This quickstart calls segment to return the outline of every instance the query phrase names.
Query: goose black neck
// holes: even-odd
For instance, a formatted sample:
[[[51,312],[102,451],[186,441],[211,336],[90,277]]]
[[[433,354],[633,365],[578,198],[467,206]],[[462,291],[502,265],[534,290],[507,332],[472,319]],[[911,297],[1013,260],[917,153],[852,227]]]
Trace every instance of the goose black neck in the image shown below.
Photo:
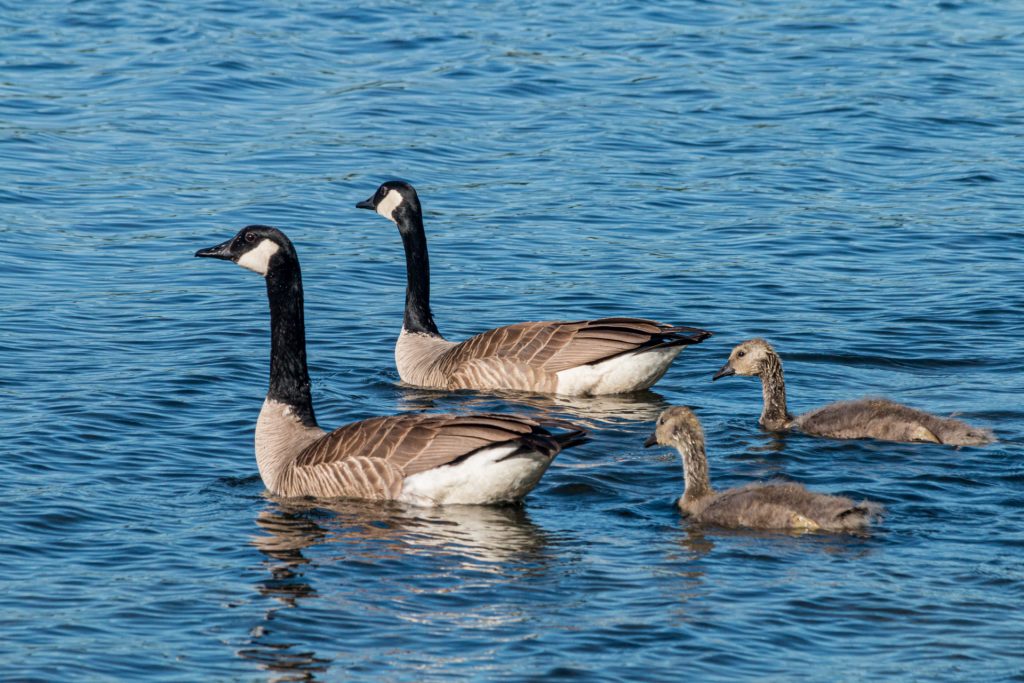
[[[422,333],[434,336],[441,336],[434,322],[430,308],[429,260],[426,239],[421,214],[407,209],[398,215],[397,222],[405,250],[407,271],[407,287],[403,326],[406,331],[413,333]]]
[[[303,290],[299,265],[297,259],[290,259],[275,266],[266,276],[267,290],[270,307],[271,331],[270,384],[267,397],[292,407],[297,417],[307,426],[315,426],[316,422],[312,402],[305,346]]]

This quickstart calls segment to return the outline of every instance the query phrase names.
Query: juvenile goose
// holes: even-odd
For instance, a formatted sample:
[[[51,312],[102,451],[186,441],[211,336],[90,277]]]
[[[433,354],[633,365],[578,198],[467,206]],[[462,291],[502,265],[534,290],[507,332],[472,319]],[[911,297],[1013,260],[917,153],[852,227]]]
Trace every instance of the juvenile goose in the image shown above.
[[[677,503],[680,510],[696,523],[727,527],[742,527],[756,529],[785,529],[841,531],[862,529],[881,516],[882,506],[869,502],[855,503],[848,498],[811,492],[799,484],[787,482],[752,484],[715,493],[710,484],[703,431],[695,414],[686,407],[674,406],[665,410],[658,419],[654,433],[645,441],[645,448],[656,444],[674,446],[681,453],[685,484],[684,493]]]
[[[975,427],[956,419],[939,417],[886,399],[872,398],[835,402],[794,418],[787,411],[784,378],[781,358],[765,339],[755,338],[739,344],[732,350],[728,362],[714,375],[713,380],[732,375],[752,375],[761,377],[764,405],[759,422],[765,429],[776,431],[796,429],[810,435],[840,439],[872,438],[886,441],[939,443],[959,446],[982,445],[994,441],[994,435],[987,429]]]
[[[623,393],[648,389],[661,378],[685,345],[700,343],[712,334],[708,331],[636,318],[615,317],[591,320],[527,322],[496,328],[459,343],[446,340],[435,325],[429,305],[429,262],[421,208],[415,189],[405,182],[395,180],[383,183],[371,198],[358,203],[356,207],[373,210],[397,225],[406,250],[407,288],[403,325],[395,350],[397,368],[402,381],[415,386],[440,389],[515,390],[580,396]]]
[[[518,500],[533,488],[559,451],[585,441],[585,431],[563,422],[568,431],[555,436],[536,421],[515,415],[491,414],[447,415],[409,414],[370,418],[327,433],[319,427],[314,415],[306,357],[301,272],[292,242],[278,229],[254,224],[240,230],[235,237],[211,248],[199,250],[194,256],[230,260],[265,277],[270,308],[271,336],[270,386],[256,425],[255,448],[259,472],[269,492],[281,496],[346,497],[376,500],[392,499],[417,505],[498,503]]]

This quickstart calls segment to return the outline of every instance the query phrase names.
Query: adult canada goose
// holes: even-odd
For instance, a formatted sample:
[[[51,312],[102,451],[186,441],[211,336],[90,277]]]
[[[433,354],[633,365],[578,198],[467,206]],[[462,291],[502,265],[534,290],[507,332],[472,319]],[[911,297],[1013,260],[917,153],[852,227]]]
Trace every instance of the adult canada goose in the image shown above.
[[[594,395],[624,393],[647,389],[659,380],[685,345],[699,343],[711,335],[708,331],[643,319],[619,317],[590,320],[527,322],[496,328],[459,343],[446,340],[435,325],[429,305],[429,262],[421,208],[416,191],[406,182],[394,180],[383,183],[371,198],[356,204],[357,208],[371,209],[397,225],[404,244],[407,270],[407,289],[403,325],[395,350],[397,368],[402,381],[415,386],[443,389],[514,390],[571,395]]]
[[[863,529],[882,514],[882,506],[869,502],[855,503],[849,498],[810,492],[800,484],[788,482],[759,483],[717,492],[713,490],[709,479],[704,436],[699,420],[687,407],[674,406],[665,410],[658,419],[654,433],[644,442],[646,448],[657,444],[673,446],[681,453],[685,483],[684,493],[676,505],[694,522],[725,527],[741,527],[759,529],[786,529],[840,531]]]
[[[732,351],[728,361],[714,376],[713,380],[732,375],[752,375],[761,377],[764,406],[759,422],[765,429],[776,431],[796,429],[810,435],[839,439],[856,439],[867,438],[903,442],[930,442],[960,446],[988,444],[995,440],[990,430],[972,426],[959,420],[939,417],[886,399],[872,398],[835,402],[796,417],[787,412],[784,378],[781,358],[765,339],[755,338],[737,345]]]
[[[585,431],[563,422],[568,431],[555,436],[535,420],[514,415],[494,414],[445,415],[409,414],[370,418],[327,433],[319,427],[314,416],[306,358],[301,272],[292,242],[278,229],[254,224],[242,229],[234,237],[214,247],[197,251],[195,256],[229,260],[265,276],[271,317],[270,386],[256,425],[255,448],[259,473],[270,492],[279,496],[347,497],[377,500],[391,499],[419,505],[500,503],[518,500],[533,488],[559,451],[585,441]]]

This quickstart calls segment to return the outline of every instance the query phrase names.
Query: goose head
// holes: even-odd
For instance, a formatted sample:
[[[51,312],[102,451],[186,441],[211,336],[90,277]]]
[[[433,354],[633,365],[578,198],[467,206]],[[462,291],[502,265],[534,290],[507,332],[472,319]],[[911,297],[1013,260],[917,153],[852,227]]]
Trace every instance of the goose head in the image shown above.
[[[690,408],[682,406],[672,406],[663,411],[656,422],[655,430],[644,443],[645,448],[657,445],[683,446],[690,450],[704,442],[703,431],[698,418]]]
[[[356,208],[372,210],[387,219],[401,226],[400,219],[405,215],[422,215],[420,205],[416,191],[409,183],[401,180],[390,180],[380,185],[374,194],[369,198],[356,204]]]
[[[756,338],[744,342],[734,347],[728,360],[713,377],[712,381],[731,375],[741,375],[756,376],[762,373],[770,358],[777,355],[774,349],[765,339]]]
[[[296,253],[290,240],[279,229],[262,225],[251,225],[242,229],[232,238],[218,245],[197,251],[194,256],[214,258],[231,261],[243,267],[258,273],[265,277],[278,268],[296,260]]]

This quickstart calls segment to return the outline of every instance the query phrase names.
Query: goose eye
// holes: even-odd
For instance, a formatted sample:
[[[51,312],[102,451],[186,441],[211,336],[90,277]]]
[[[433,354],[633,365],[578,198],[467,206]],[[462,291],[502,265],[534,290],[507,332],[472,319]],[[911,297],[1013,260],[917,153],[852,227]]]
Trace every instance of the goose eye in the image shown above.
[[[740,351],[737,353],[737,357],[744,357],[746,354],[746,352],[744,351]]]
[[[251,232],[247,232],[244,237],[245,241],[250,243],[254,241],[256,237],[256,235],[255,234]]]

